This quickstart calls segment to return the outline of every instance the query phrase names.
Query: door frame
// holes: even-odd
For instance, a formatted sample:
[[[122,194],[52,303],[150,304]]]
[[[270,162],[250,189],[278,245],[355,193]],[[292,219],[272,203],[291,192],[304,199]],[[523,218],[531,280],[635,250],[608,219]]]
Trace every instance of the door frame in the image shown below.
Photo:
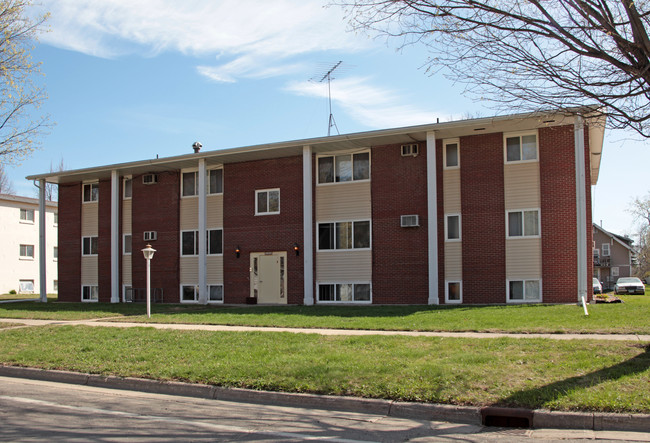
[[[260,286],[258,269],[255,265],[259,266],[259,257],[269,256],[278,257],[280,258],[280,275],[281,289],[279,297],[280,301],[278,302],[272,302],[272,304],[288,304],[287,288],[288,286],[287,278],[288,274],[287,269],[287,251],[275,251],[273,252],[250,252],[250,267],[249,271],[250,283],[250,291],[249,296],[252,297],[257,298],[258,303],[266,303],[259,298],[261,287]]]

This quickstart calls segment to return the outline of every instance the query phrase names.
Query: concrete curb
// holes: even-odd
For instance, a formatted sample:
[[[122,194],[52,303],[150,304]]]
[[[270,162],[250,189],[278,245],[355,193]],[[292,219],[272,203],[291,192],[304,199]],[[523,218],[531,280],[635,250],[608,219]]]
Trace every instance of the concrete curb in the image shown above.
[[[295,393],[273,392],[234,388],[225,388],[208,385],[87,374],[72,372],[0,365],[0,376],[11,377],[134,391],[228,401],[334,410],[383,415],[400,418],[444,421],[477,425],[487,425],[486,421],[497,423],[517,422],[521,417],[529,421],[529,427],[536,429],[569,429],[603,431],[623,431],[650,432],[650,414],[625,414],[536,410],[517,408],[458,406],[451,405],[412,403],[388,400]]]

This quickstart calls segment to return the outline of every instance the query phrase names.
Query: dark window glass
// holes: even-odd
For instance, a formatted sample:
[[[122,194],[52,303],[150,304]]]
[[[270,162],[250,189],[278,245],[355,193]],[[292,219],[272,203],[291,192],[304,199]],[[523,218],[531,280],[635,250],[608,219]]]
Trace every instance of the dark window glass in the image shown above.
[[[334,249],[334,223],[323,223],[319,225],[319,232],[318,230],[319,237],[319,249],[324,250],[329,250]]]
[[[369,154],[367,151],[366,153],[354,154],[353,159],[354,171],[353,180],[364,180],[369,179],[369,167],[370,163],[369,158]]]
[[[370,248],[370,221],[361,221],[359,222],[354,222],[354,248]]]
[[[334,157],[323,157],[318,160],[319,169],[318,170],[319,178],[318,183],[332,183],[334,180]]]

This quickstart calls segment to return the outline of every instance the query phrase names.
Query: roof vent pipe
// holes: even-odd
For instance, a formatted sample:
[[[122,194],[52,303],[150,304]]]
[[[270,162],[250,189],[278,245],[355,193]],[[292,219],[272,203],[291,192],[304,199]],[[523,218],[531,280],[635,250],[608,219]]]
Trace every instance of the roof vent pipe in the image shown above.
[[[198,142],[193,143],[192,148],[193,146],[194,152],[195,153],[199,153],[201,148],[202,148],[202,144],[201,143],[197,141]]]

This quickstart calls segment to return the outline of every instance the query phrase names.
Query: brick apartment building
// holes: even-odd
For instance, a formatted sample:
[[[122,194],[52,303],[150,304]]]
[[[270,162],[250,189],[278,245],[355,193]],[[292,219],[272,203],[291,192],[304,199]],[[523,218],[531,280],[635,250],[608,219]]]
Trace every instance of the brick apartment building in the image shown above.
[[[605,122],[592,118],[587,115],[527,114],[466,120],[221,150],[31,176],[27,179],[59,184],[59,301],[120,302],[145,285],[145,261],[140,251],[148,244],[157,250],[151,264],[151,284],[166,302],[177,303],[364,304],[469,304],[534,302],[555,303],[575,302],[589,291],[592,274],[591,186],[597,182]]]

